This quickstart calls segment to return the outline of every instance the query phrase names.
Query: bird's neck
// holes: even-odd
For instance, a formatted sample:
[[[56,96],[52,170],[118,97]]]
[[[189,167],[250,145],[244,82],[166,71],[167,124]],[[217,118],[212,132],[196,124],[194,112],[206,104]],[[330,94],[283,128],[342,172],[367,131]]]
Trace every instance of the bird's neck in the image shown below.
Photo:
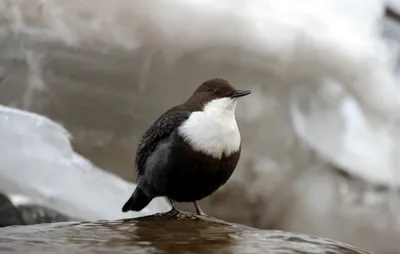
[[[235,114],[236,104],[236,100],[235,100],[228,98],[222,98],[220,99],[214,100],[206,104],[203,109],[203,113],[209,116],[215,117],[217,119],[221,119],[221,121],[235,121],[236,123]]]

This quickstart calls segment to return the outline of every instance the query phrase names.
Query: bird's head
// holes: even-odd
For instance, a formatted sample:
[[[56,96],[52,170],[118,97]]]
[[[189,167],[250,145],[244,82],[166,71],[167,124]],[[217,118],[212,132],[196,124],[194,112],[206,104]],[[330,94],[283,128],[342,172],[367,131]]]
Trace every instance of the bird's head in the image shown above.
[[[189,99],[188,102],[198,104],[200,108],[204,111],[212,111],[217,113],[219,112],[224,113],[222,112],[230,111],[234,112],[236,105],[237,99],[250,94],[252,92],[249,90],[238,90],[233,87],[227,80],[223,79],[211,79],[204,82],[197,88],[193,94]]]

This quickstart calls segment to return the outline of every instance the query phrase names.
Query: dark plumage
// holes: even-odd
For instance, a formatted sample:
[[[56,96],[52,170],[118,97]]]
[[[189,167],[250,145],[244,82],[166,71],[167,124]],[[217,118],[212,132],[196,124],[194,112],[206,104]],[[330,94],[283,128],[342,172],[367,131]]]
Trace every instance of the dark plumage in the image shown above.
[[[227,182],[234,170],[240,157],[241,147],[240,136],[234,116],[234,112],[237,97],[248,95],[251,91],[235,90],[228,81],[221,79],[212,79],[203,83],[186,102],[170,109],[160,116],[144,134],[139,143],[136,155],[137,187],[131,197],[125,204],[121,210],[125,212],[130,210],[139,211],[146,207],[154,197],[163,196],[167,197],[175,208],[173,201],[182,202],[194,202],[198,213],[202,213],[196,202],[210,195]]]

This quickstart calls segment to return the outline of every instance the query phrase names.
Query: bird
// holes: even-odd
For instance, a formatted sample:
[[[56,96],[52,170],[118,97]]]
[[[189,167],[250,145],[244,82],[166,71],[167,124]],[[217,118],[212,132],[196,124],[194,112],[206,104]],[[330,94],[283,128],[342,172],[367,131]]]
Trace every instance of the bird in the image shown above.
[[[222,78],[213,78],[203,82],[185,102],[169,109],[158,118],[154,122],[144,133],[139,142],[136,152],[135,162],[136,172],[136,186],[131,196],[122,208],[122,212],[135,211],[142,211],[155,197],[164,197],[171,203],[172,210],[180,212],[176,207],[176,203],[186,202],[193,203],[198,215],[206,215],[199,206],[199,201],[211,195],[227,182],[233,173],[239,161],[241,152],[241,137],[235,116],[236,103],[239,98],[251,94],[251,90],[236,90],[230,82]]]

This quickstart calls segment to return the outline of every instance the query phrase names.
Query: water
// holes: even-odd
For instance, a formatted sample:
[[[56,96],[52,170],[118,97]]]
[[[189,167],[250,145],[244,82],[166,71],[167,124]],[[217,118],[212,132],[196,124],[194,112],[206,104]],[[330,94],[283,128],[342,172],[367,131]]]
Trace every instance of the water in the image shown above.
[[[189,253],[193,254],[200,253],[286,253],[318,253],[345,254],[367,253],[355,247],[326,239],[299,234],[276,231],[264,231],[231,224],[212,219],[198,219],[189,215],[176,217],[168,215],[142,218],[135,220],[127,220],[95,222],[69,223],[60,223],[49,225],[18,227],[9,227],[0,231],[0,253],[23,253],[28,252],[33,254],[40,253],[129,253],[133,254],[152,253]]]

